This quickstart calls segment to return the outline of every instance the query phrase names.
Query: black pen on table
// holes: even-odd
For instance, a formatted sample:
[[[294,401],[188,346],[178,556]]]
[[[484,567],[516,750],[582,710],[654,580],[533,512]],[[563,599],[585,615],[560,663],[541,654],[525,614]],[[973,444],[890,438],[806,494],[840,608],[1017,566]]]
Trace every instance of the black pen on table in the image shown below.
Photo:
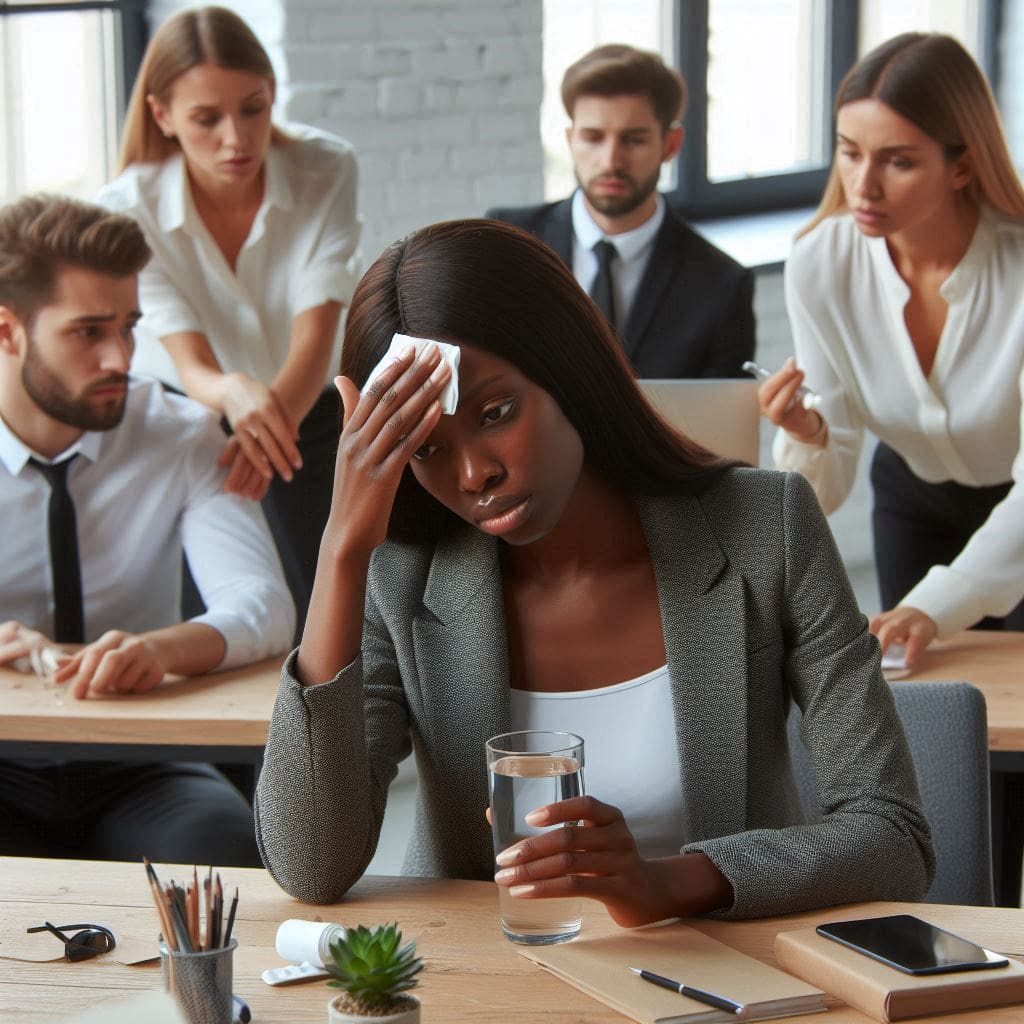
[[[742,1004],[723,996],[708,992],[640,968],[631,967],[628,969],[637,974],[644,980],[659,986],[669,989],[694,1000],[713,1007],[735,1013],[739,1015],[745,1012],[746,1007]]]

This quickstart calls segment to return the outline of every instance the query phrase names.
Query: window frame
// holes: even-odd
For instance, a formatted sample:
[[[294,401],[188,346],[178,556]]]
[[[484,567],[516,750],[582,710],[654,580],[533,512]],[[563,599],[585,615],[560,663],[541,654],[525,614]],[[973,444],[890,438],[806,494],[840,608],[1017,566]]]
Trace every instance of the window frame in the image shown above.
[[[708,52],[710,0],[679,0],[677,10],[678,65],[687,83],[689,97],[685,116],[686,140],[676,164],[676,188],[669,194],[673,207],[689,219],[703,220],[812,206],[818,202],[829,174],[829,162],[820,168],[717,182],[710,181],[707,174]],[[830,144],[835,135],[831,104],[843,76],[858,58],[860,0],[825,0],[823,32],[828,45],[818,72],[826,90],[818,127]],[[998,84],[998,36],[1002,13],[1000,0],[983,0],[979,46],[980,62],[994,89]]]

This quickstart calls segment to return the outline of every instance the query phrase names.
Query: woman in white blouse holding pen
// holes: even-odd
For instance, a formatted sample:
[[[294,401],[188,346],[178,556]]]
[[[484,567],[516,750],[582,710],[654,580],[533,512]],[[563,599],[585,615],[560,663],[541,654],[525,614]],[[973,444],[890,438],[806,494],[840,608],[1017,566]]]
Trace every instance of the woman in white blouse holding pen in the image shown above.
[[[1024,593],[1024,462],[1020,453],[1021,379],[1024,352],[1024,191],[1010,159],[995,103],[981,70],[958,42],[947,36],[910,33],[889,40],[863,58],[846,76],[836,97],[837,145],[831,176],[816,216],[796,243],[786,267],[785,291],[797,355],[760,387],[761,411],[780,428],[773,448],[777,466],[807,475],[827,513],[839,506],[851,490],[865,428],[881,439],[871,467],[875,553],[883,611],[870,623],[883,648],[905,644],[908,667],[933,638],[975,625],[1024,627],[1024,609],[1014,610]],[[812,409],[794,399],[803,381],[821,397]]]
[[[340,412],[336,391],[325,388],[340,356],[340,313],[351,297],[360,269],[357,247],[361,227],[355,210],[357,170],[353,151],[344,140],[304,126],[275,127],[270,119],[276,84],[268,56],[246,23],[225,8],[209,7],[179,13],[162,25],[150,42],[131,97],[122,142],[120,176],[102,190],[100,201],[139,220],[155,255],[140,277],[140,300],[145,317],[133,370],[151,373],[222,414],[234,433],[221,460],[230,469],[225,487],[262,501],[297,607],[300,633],[316,563],[319,539],[328,514]]]

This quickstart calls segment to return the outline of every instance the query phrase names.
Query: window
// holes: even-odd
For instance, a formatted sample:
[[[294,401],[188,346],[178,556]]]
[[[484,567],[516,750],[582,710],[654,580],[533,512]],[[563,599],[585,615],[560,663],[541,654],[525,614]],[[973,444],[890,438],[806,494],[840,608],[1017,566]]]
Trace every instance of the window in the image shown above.
[[[6,202],[26,193],[43,190],[90,198],[111,175],[124,104],[126,72],[133,76],[140,58],[144,39],[142,0],[0,4],[0,136],[5,140],[0,161],[0,198]]]
[[[947,32],[959,38],[989,71],[991,46],[985,46],[985,0],[906,0],[898,4],[879,0],[680,0],[679,63],[690,89],[686,145],[680,156],[677,198],[680,209],[691,217],[709,217],[814,204],[823,189],[833,147],[832,100],[846,71],[858,57],[886,39],[908,30]]]
[[[843,74],[858,57],[891,36],[910,30],[948,32],[961,40],[993,78],[994,0],[751,0],[544,0],[544,96],[540,123],[545,155],[545,194],[552,199],[567,195],[575,184],[564,133],[567,120],[558,94],[564,69],[586,51],[602,43],[622,42],[659,52],[682,71],[689,87],[685,144],[676,166],[663,170],[661,188],[674,192],[674,203],[686,216],[701,218],[814,205],[823,189],[833,145],[832,100]]]

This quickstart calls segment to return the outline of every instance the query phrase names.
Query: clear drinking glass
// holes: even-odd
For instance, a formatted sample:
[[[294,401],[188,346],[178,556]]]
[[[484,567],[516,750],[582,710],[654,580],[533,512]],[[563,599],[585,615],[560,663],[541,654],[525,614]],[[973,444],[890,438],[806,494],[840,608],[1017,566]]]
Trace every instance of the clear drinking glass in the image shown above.
[[[525,823],[526,814],[545,805],[584,794],[584,742],[579,736],[563,732],[519,731],[492,737],[486,744],[493,840],[495,855],[525,838],[564,826],[558,825],[539,828]],[[578,936],[581,926],[581,899],[517,899],[509,895],[506,887],[498,886],[502,929],[509,940],[522,944],[543,945],[568,941]]]

